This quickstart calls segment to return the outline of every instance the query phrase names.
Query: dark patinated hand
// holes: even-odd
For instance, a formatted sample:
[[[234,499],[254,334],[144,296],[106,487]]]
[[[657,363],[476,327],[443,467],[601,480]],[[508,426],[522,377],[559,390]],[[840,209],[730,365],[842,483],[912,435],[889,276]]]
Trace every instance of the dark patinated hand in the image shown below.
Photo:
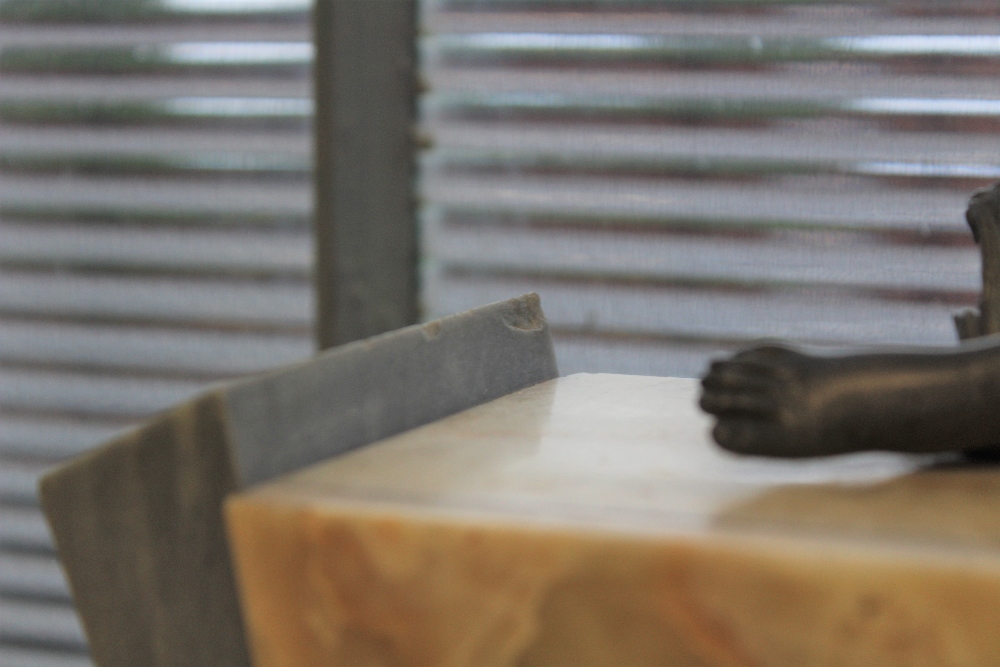
[[[812,450],[817,439],[814,417],[809,406],[807,386],[815,372],[816,360],[790,348],[774,345],[765,345],[741,352],[727,360],[714,362],[702,382],[703,392],[700,402],[701,408],[719,418],[712,435],[722,447],[738,453],[790,457],[816,455]]]
[[[842,355],[811,354],[779,345],[763,345],[739,353],[726,360],[714,362],[702,382],[701,408],[719,418],[712,434],[719,445],[735,453],[784,457],[810,457],[868,450],[882,450],[918,453],[971,450],[1000,443],[1000,335],[969,341],[956,348],[916,350],[891,350]]]

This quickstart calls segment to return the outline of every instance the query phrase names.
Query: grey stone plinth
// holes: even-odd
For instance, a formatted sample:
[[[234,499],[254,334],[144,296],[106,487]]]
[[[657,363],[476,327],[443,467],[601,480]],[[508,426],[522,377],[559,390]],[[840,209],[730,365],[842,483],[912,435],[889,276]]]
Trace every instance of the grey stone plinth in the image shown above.
[[[101,667],[248,667],[249,662],[221,515],[221,504],[227,493],[409,429],[557,376],[549,332],[537,295],[528,295],[332,349],[304,363],[216,388],[151,420],[148,424],[65,465],[41,480],[41,498],[89,640],[93,660]]]

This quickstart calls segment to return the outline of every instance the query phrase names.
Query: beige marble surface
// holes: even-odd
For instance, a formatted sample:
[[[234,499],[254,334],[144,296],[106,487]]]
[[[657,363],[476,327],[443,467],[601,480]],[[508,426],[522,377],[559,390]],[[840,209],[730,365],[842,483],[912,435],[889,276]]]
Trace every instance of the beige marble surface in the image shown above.
[[[229,499],[229,533],[257,667],[366,666],[633,666],[1000,665],[1000,474],[993,469],[944,466],[929,458],[869,453],[808,462],[737,458],[716,448],[708,438],[709,420],[696,409],[697,381],[634,376],[578,375],[545,383],[321,464]]]

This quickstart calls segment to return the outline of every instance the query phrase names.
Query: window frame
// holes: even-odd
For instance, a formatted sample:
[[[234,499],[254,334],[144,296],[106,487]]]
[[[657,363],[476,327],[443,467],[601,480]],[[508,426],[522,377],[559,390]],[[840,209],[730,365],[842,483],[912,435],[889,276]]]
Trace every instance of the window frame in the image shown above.
[[[318,0],[313,8],[315,127],[314,223],[315,227],[316,344],[320,350],[415,323],[419,320],[417,270],[418,249],[414,181],[416,173],[415,125],[417,88],[417,0]]]

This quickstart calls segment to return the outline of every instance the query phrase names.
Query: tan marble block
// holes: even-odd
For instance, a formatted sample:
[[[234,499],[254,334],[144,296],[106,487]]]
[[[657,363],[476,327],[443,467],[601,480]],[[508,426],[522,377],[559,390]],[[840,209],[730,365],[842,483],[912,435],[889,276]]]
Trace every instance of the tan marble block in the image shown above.
[[[716,448],[708,439],[709,421],[696,409],[697,381],[633,376],[577,375],[538,385],[231,497],[227,509],[228,528],[257,667],[455,667],[602,666],[809,667],[974,666],[1000,664],[1000,473],[997,469],[948,466],[928,457],[864,454],[820,460],[781,461],[737,458]]]

